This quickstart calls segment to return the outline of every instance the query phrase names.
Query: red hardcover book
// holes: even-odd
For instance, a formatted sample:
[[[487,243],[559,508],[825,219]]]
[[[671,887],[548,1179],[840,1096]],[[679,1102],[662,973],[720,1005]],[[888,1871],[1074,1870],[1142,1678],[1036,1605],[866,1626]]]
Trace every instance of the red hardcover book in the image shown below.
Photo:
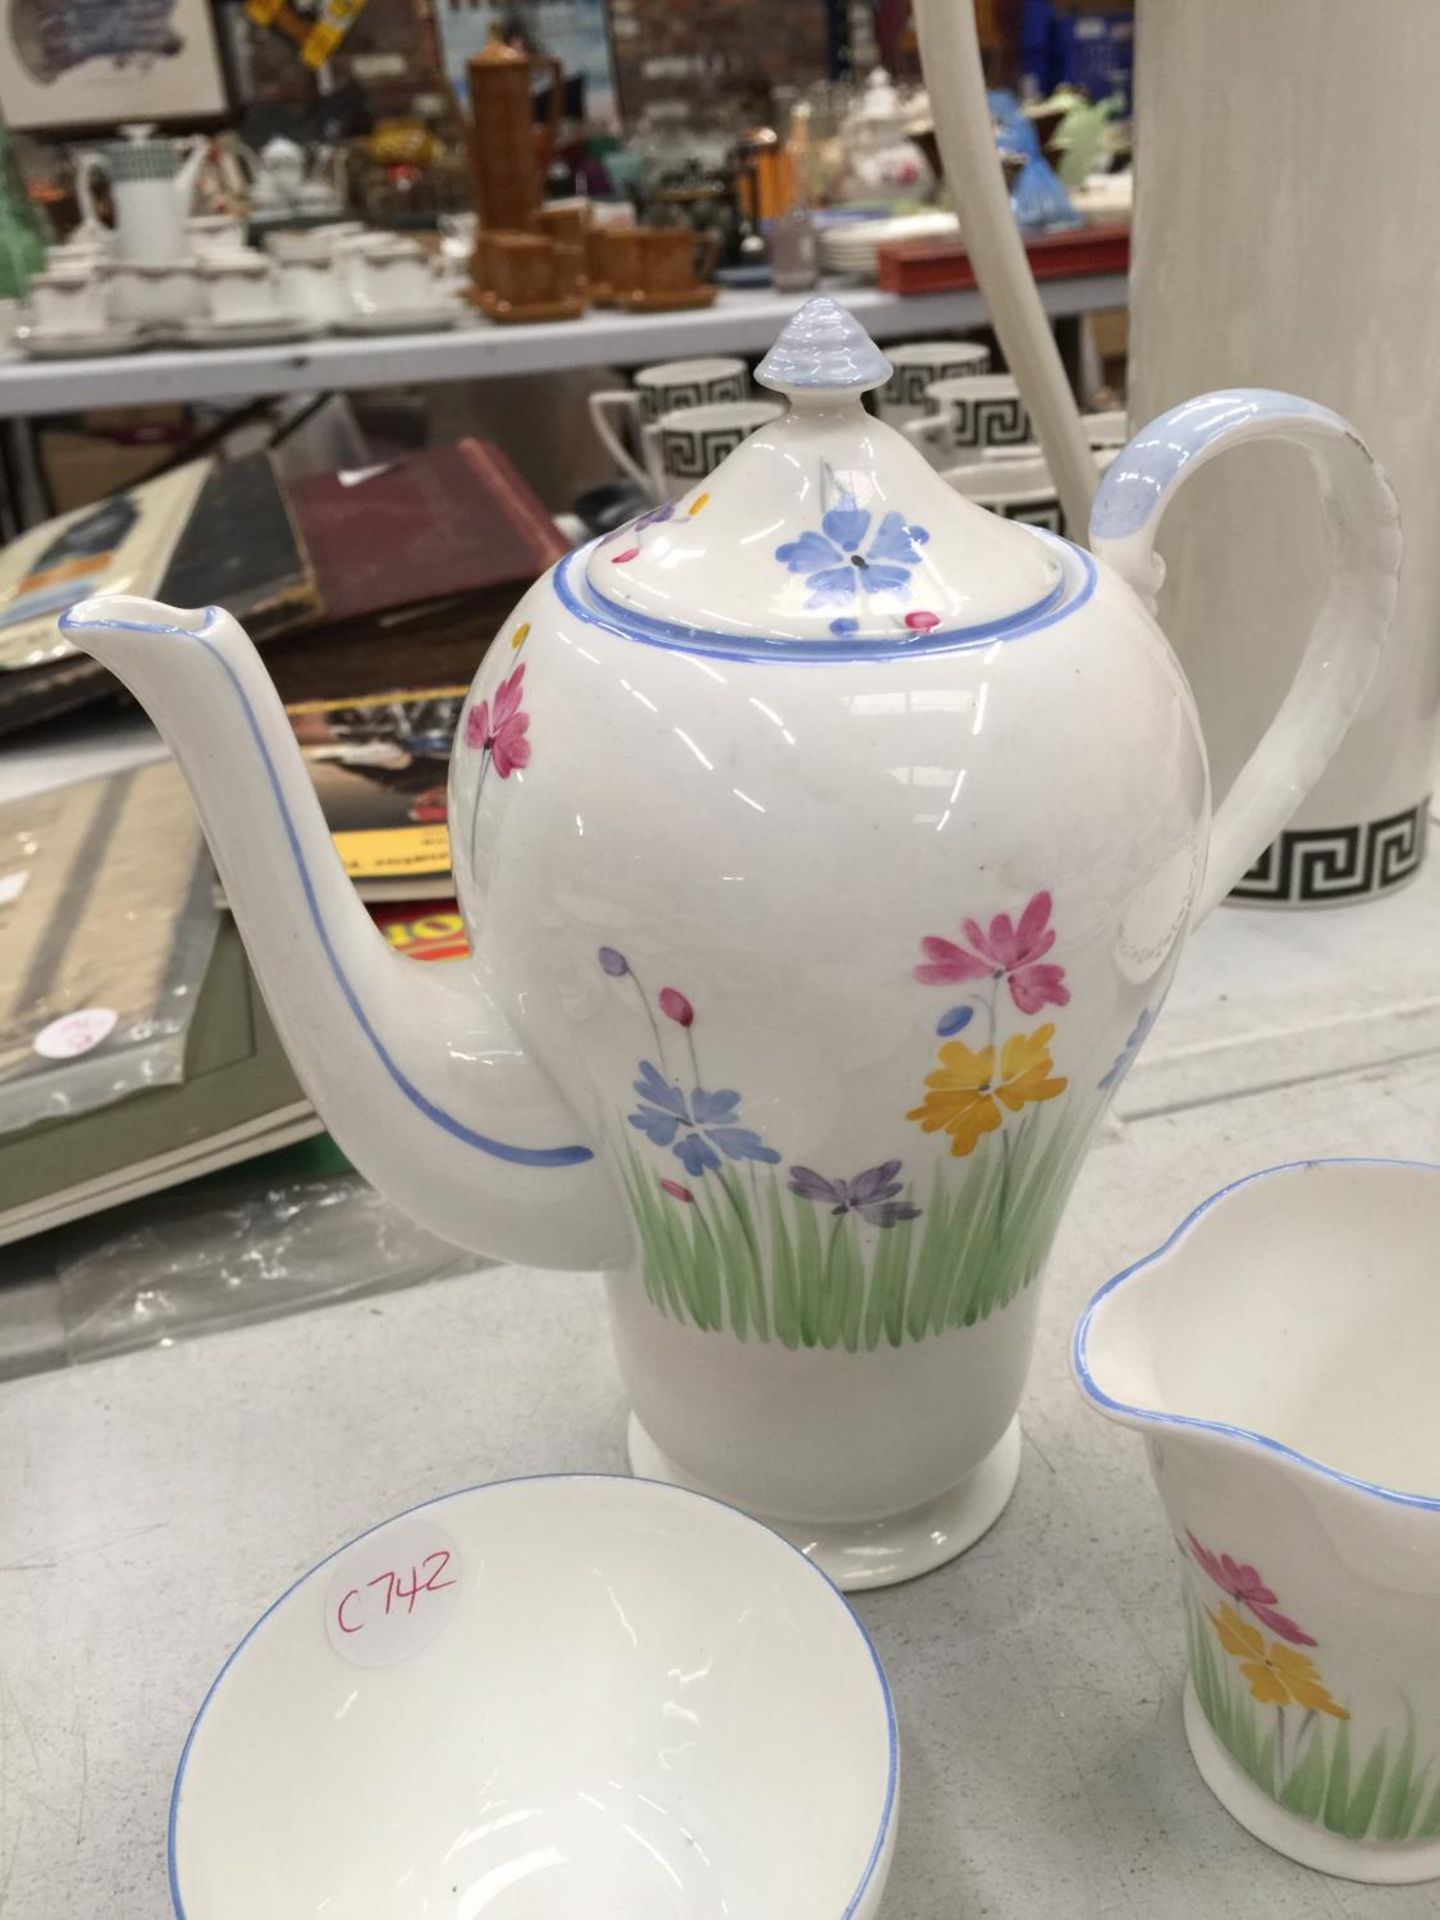
[[[291,483],[292,505],[311,558],[326,624],[369,617],[390,609],[453,597],[508,592],[513,599],[568,550],[566,543],[537,498],[498,447],[472,438],[433,447],[373,467],[305,476]]]

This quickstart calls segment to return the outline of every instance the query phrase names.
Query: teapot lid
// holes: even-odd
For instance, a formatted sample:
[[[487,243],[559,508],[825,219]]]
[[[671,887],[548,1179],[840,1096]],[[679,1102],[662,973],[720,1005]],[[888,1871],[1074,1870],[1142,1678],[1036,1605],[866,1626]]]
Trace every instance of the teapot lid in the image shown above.
[[[862,395],[887,381],[891,365],[850,313],[829,296],[817,296],[797,311],[757,370],[757,381],[785,397],[789,410],[742,439],[753,420],[754,406],[734,401],[666,416],[647,432],[682,435],[699,472],[712,459],[716,440],[741,442],[713,472],[682,497],[641,516],[591,549],[585,576],[591,598],[627,628],[691,646],[743,637],[760,653],[863,655],[868,642],[933,647],[990,639],[1047,611],[1064,593],[1065,573],[1057,543],[962,499],[904,436],[863,410]]]

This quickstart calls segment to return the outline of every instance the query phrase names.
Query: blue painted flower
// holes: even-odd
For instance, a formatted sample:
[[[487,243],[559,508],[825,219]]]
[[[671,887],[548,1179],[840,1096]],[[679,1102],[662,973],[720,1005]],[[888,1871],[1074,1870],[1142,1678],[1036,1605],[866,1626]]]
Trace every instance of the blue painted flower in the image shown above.
[[[737,1124],[740,1094],[732,1090],[710,1091],[696,1086],[688,1097],[677,1084],[667,1081],[650,1061],[641,1061],[634,1089],[640,1100],[637,1111],[628,1116],[630,1124],[644,1133],[657,1147],[670,1149],[693,1178],[721,1168],[722,1157],[772,1164],[779,1162],[780,1154],[765,1145],[755,1131]]]
[[[853,603],[860,586],[870,593],[902,591],[908,584],[910,571],[921,560],[918,548],[930,538],[925,528],[906,522],[898,511],[888,512],[870,537],[872,514],[860,508],[852,495],[845,494],[822,518],[820,533],[809,531],[777,548],[774,556],[792,572],[807,575],[811,608]]]
[[[838,1217],[853,1211],[872,1225],[884,1228],[920,1217],[921,1209],[908,1202],[895,1200],[902,1188],[898,1176],[902,1163],[898,1159],[885,1162],[849,1179],[828,1179],[809,1168],[794,1165],[790,1171],[790,1191],[799,1197],[830,1206],[832,1214]]]
[[[1142,1011],[1124,1046],[1107,1072],[1098,1083],[1098,1089],[1113,1091],[1129,1071],[1154,1024],[1159,1011],[1146,1009]]]

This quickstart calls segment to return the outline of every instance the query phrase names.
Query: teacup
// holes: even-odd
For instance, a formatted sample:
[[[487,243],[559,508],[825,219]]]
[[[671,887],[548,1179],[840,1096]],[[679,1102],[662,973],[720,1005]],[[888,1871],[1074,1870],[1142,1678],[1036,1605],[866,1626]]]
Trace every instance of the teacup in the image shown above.
[[[642,429],[665,414],[684,408],[747,400],[752,392],[747,363],[739,358],[715,358],[667,362],[639,369],[630,388],[592,392],[587,401],[598,437],[623,471],[647,488],[654,489],[656,475],[638,462],[629,448],[641,444]]]
[[[668,304],[678,304],[698,294],[713,270],[719,251],[715,234],[695,232],[687,227],[656,229],[607,229],[602,256],[614,303],[642,311],[652,307],[660,311]]]
[[[307,253],[295,249],[277,260],[276,271],[280,304],[285,312],[322,325],[328,325],[354,309],[341,280],[332,249],[323,241],[315,241]]]
[[[220,254],[231,254],[245,249],[245,223],[236,216],[219,214],[192,216],[185,221],[186,240],[192,253],[201,259]]]
[[[170,328],[204,315],[207,306],[197,263],[186,261],[156,262],[112,261],[100,269],[111,317],[149,327]]]
[[[924,395],[925,415],[902,424],[901,428],[938,468],[946,468],[991,446],[1020,446],[1032,439],[1031,423],[1015,379],[1009,374],[987,374],[942,380],[932,383]]]
[[[942,380],[974,377],[988,373],[992,362],[989,347],[975,343],[950,340],[905,342],[885,348],[893,370],[885,386],[873,394],[873,406],[878,417],[895,427],[926,413],[927,390]]]
[[[584,248],[591,223],[590,203],[587,198],[548,202],[539,208],[535,217],[536,229],[542,236],[564,244]]]
[[[341,241],[345,279],[352,305],[363,313],[380,315],[420,311],[438,305],[438,294],[429,257],[417,244],[389,236],[370,237],[354,245]]]
[[[108,316],[105,282],[99,272],[69,266],[49,269],[32,276],[28,289],[28,310],[30,323],[36,332],[48,335],[89,334],[104,331]]]
[[[769,401],[743,400],[672,409],[641,430],[657,500],[678,500],[697,482],[712,472],[731,452],[761,426],[779,417],[784,409]]]
[[[480,252],[488,282],[484,290],[484,311],[501,323],[578,316],[584,305],[584,253],[581,246],[566,244],[528,233],[503,231],[482,236],[486,243]]]
[[[243,249],[228,253],[217,253],[200,261],[199,271],[211,319],[223,325],[242,325],[273,320],[280,316],[275,263],[264,254],[253,250]]]
[[[361,222],[336,222],[305,229],[281,228],[267,234],[263,243],[265,251],[279,262],[294,257],[309,259],[319,249],[334,258],[343,247],[366,241],[374,241],[385,237],[368,230]]]

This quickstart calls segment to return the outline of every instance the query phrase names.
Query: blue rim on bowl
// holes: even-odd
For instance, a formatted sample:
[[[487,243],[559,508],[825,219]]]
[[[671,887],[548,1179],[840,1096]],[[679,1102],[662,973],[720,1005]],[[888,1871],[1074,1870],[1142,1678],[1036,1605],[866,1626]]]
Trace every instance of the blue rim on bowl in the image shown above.
[[[175,1920],[199,1920],[187,1911],[180,1891],[176,1853],[177,1826],[188,1761],[208,1708],[237,1660],[268,1621],[320,1571],[365,1538],[396,1521],[434,1511],[467,1496],[539,1482],[590,1481],[625,1485],[659,1487],[683,1501],[699,1501],[725,1510],[759,1528],[808,1568],[845,1612],[861,1640],[877,1680],[884,1710],[888,1751],[885,1792],[879,1822],[858,1884],[836,1920],[853,1920],[875,1879],[894,1822],[899,1770],[898,1728],[891,1688],[871,1636],[840,1589],[800,1549],[729,1503],[662,1482],[615,1474],[572,1472],[518,1476],[458,1489],[390,1515],[335,1548],[297,1578],[263,1612],[234,1647],[208,1687],[188,1731],[177,1766],[170,1799],[167,1826],[167,1877]]]

